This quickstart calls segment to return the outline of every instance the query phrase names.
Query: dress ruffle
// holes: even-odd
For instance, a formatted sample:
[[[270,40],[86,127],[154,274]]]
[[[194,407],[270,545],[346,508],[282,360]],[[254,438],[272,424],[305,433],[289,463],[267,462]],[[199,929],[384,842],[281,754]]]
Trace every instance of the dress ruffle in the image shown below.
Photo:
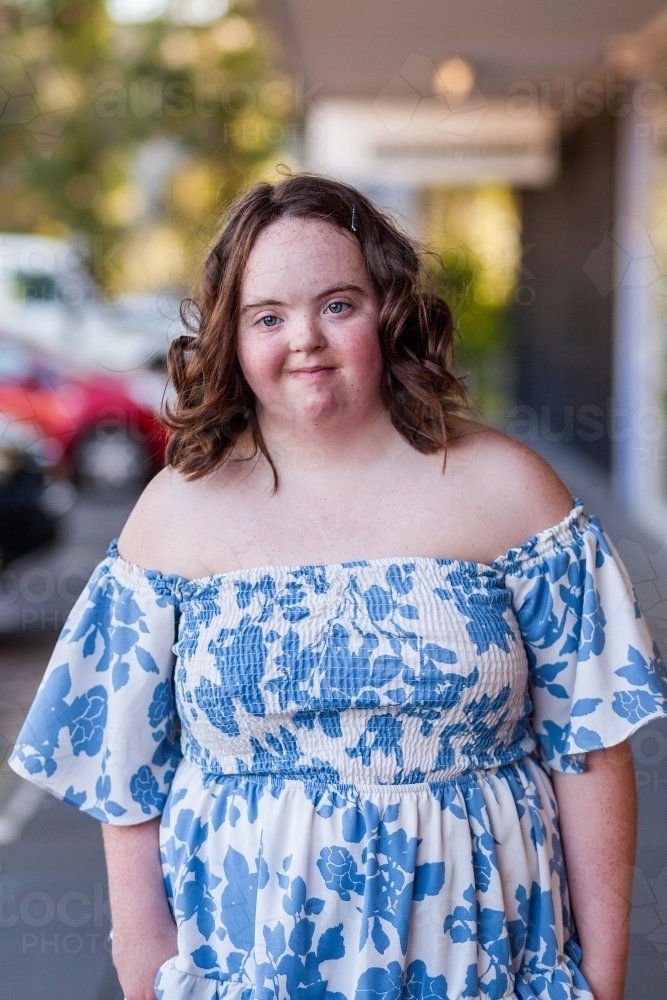
[[[178,968],[178,956],[174,956],[161,966],[155,981],[155,1000],[259,1000],[254,987],[238,980],[230,979],[222,981],[209,979],[183,971]],[[592,995],[575,962],[567,958],[554,969],[526,971],[516,977],[513,991],[504,995],[500,1000],[548,1000],[566,997],[570,1000],[592,1000]],[[447,993],[445,1000],[464,1000],[463,993]],[[465,1000],[477,1000],[466,990]],[[413,1000],[424,1000],[420,995]]]
[[[597,519],[587,516],[579,505],[563,524],[538,535],[507,555],[505,585],[510,591],[528,658],[533,726],[542,759],[555,771],[584,772],[586,752],[612,747],[628,739],[638,728],[667,712],[667,679],[659,653],[642,614],[627,571]]]
[[[254,991],[246,983],[230,979],[223,981],[207,978],[178,969],[178,956],[174,956],[166,961],[159,969],[155,982],[155,1000],[224,1000],[251,1000]]]

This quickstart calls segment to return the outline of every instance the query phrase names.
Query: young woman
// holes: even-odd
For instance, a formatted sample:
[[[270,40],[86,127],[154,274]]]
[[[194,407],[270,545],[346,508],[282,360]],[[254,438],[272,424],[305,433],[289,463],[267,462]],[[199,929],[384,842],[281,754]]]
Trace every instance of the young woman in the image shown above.
[[[635,790],[628,736],[667,709],[665,676],[621,563],[600,528],[541,459],[521,445],[464,417],[465,391],[451,369],[452,325],[447,305],[424,289],[416,248],[357,191],[329,180],[298,176],[254,187],[232,208],[205,265],[195,333],[173,344],[169,365],[178,398],[169,417],[168,467],[153,480],[70,615],[11,760],[14,770],[103,821],[113,919],[113,955],[127,1000],[270,1000],[370,1000],[483,998],[623,1000],[635,832]]]

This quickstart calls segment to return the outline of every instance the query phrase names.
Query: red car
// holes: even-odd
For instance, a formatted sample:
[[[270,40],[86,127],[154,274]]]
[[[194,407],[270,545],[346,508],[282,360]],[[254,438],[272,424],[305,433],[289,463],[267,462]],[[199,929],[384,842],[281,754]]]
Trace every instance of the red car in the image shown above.
[[[32,438],[42,457],[52,464],[67,463],[77,484],[108,489],[123,489],[140,485],[162,466],[165,442],[164,432],[149,401],[151,396],[158,406],[160,392],[156,393],[157,373],[141,372],[127,380],[97,372],[78,372],[42,351],[5,337],[0,337],[0,412],[24,428],[24,438]]]

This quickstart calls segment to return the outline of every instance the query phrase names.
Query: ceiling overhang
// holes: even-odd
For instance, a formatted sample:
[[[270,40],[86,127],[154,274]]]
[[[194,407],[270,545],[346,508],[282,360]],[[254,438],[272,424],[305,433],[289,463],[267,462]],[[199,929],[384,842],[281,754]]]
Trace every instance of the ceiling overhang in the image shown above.
[[[467,59],[475,69],[478,86],[488,100],[506,94],[513,83],[528,81],[546,86],[564,78],[582,78],[595,70],[622,41],[642,31],[666,8],[664,0],[465,0],[338,0],[328,5],[320,0],[260,0],[262,11],[278,35],[288,72],[304,77],[305,89],[323,96],[376,98],[413,53],[435,63],[457,56]]]

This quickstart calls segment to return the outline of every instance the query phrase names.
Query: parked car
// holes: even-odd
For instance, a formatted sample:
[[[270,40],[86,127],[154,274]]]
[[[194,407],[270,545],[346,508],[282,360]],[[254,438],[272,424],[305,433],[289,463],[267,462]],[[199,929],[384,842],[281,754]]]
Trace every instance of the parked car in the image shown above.
[[[39,440],[35,440],[35,429],[24,422],[14,422],[0,415],[0,566],[4,567],[14,560],[53,541],[57,534],[58,518],[70,509],[76,498],[76,491],[69,483],[57,480],[51,474],[51,458],[47,452],[42,451]]]
[[[156,395],[154,387],[149,391],[144,383],[155,376],[147,372],[141,377],[123,379],[98,372],[79,370],[45,352],[9,337],[0,336],[0,412],[15,422],[23,422],[32,428],[39,437],[41,450],[55,463],[62,462],[70,469],[74,481],[81,486],[120,490],[141,485],[162,465],[165,437],[154,410]]]
[[[112,302],[106,299],[91,277],[85,262],[90,261],[90,252],[85,243],[32,234],[0,233],[0,313],[3,333],[38,347],[75,364],[121,373],[147,366],[157,357],[164,356],[172,339],[183,331],[179,315],[180,299],[166,292],[158,295],[125,295]]]

